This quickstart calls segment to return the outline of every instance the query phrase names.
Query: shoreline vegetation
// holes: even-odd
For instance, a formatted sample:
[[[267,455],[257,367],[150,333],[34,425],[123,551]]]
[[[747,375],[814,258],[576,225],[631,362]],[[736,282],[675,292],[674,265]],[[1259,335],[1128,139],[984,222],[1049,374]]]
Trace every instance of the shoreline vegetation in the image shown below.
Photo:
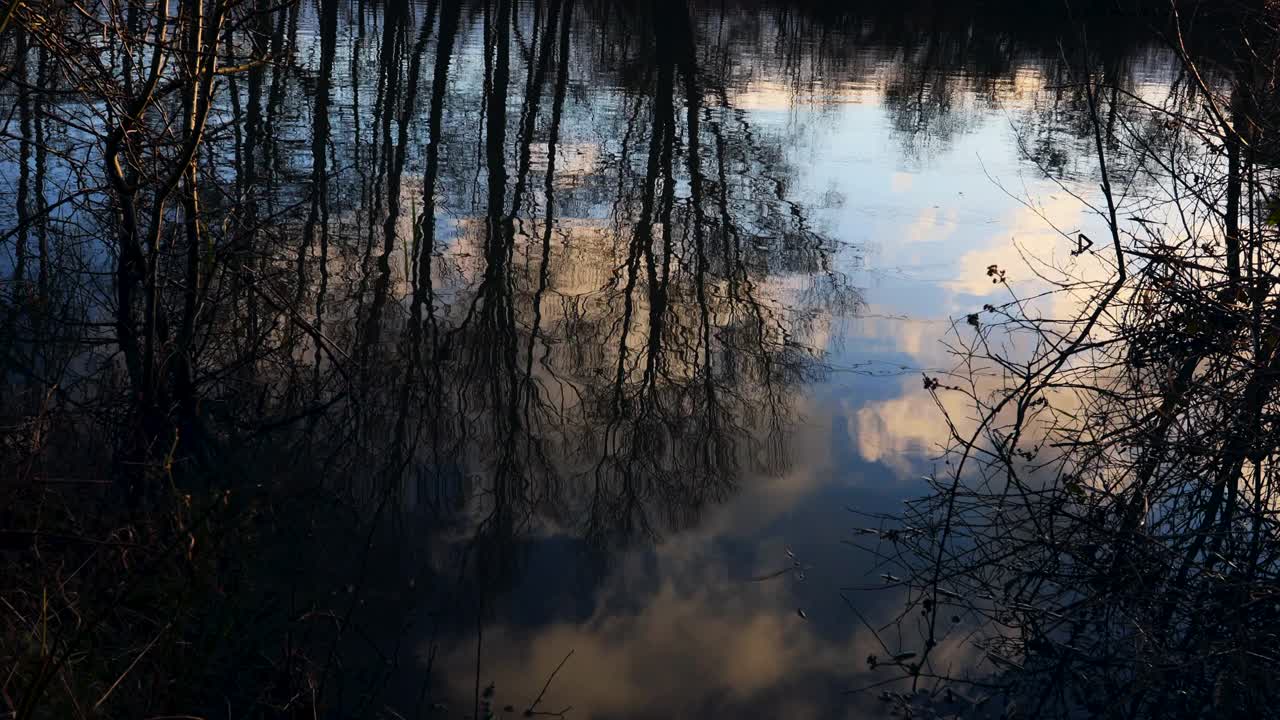
[[[905,716],[967,716],[981,707],[1006,717],[1271,717],[1278,700],[1276,640],[1280,635],[1280,542],[1275,461],[1280,442],[1275,417],[1280,318],[1276,296],[1277,196],[1276,110],[1277,15],[1268,4],[1223,3],[1228,30],[1210,58],[1189,50],[1198,7],[1176,2],[1162,39],[1180,56],[1183,82],[1160,105],[1115,91],[1081,51],[1068,87],[1083,113],[1098,158],[1100,197],[1094,208],[1108,235],[1078,237],[1075,256],[1091,253],[1107,265],[1103,277],[1056,276],[1048,295],[1071,298],[1071,313],[1045,313],[1046,299],[1019,297],[1005,277],[1031,268],[989,268],[992,283],[1008,289],[1008,299],[957,319],[946,340],[956,362],[951,371],[923,378],[951,435],[927,494],[864,531],[864,549],[879,559],[907,600],[896,621],[873,631],[883,647],[866,664],[903,680],[882,691],[881,700]]]
[[[539,517],[573,528],[594,554],[694,524],[748,472],[782,473],[798,387],[825,376],[822,319],[858,310],[863,298],[833,263],[845,247],[820,231],[788,189],[796,174],[777,138],[756,131],[729,100],[729,53],[704,49],[700,14],[737,14],[776,33],[779,75],[856,62],[849,40],[937,50],[896,59],[913,71],[884,98],[897,130],[909,134],[946,109],[942,62],[964,63],[981,82],[1007,75],[1021,52],[1049,58],[1072,134],[1029,149],[1029,159],[1057,178],[1065,144],[1094,156],[1105,236],[1076,239],[1108,275],[1056,282],[1075,313],[1046,315],[1005,280],[1026,269],[993,267],[989,277],[1011,297],[958,319],[946,338],[957,364],[923,380],[951,434],[929,488],[900,514],[872,516],[859,543],[881,563],[906,605],[891,626],[861,620],[883,649],[867,659],[885,714],[961,717],[1268,717],[1279,700],[1280,540],[1274,481],[1280,372],[1280,204],[1275,137],[1279,15],[1269,3],[849,3],[701,3],[592,1],[134,0],[85,4],[52,0],[8,0],[0,11],[0,171],[4,176],[0,233],[0,717],[15,718],[571,716],[567,708],[506,705],[477,672],[469,708],[448,707],[434,672],[438,636],[477,630],[520,571],[521,542]],[[620,95],[609,132],[623,141],[593,175],[574,175],[567,105],[594,80]],[[1155,42],[1173,51],[1182,67],[1159,105],[1135,94],[1126,59]],[[431,554],[442,538],[460,558],[446,573]],[[612,208],[589,225],[583,206]]]

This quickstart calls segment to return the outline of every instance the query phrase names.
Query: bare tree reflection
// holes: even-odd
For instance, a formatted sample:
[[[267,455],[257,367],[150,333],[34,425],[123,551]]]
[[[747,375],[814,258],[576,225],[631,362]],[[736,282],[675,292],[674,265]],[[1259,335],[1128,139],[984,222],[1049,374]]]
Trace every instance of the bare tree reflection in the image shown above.
[[[0,539],[20,557],[25,584],[5,596],[23,616],[45,614],[56,643],[25,642],[10,655],[23,719],[50,701],[48,715],[75,716],[87,701],[114,715],[232,714],[290,714],[370,708],[401,652],[399,626],[370,641],[361,632],[422,608],[480,610],[520,575],[520,545],[540,530],[562,531],[601,551],[687,526],[753,476],[783,472],[802,385],[823,376],[828,324],[860,301],[840,271],[842,246],[826,234],[803,196],[785,139],[735,103],[751,82],[780,83],[796,95],[825,77],[869,77],[883,62],[847,40],[856,27],[872,43],[907,45],[883,91],[897,128],[910,137],[951,132],[960,75],[944,71],[964,58],[980,86],[1017,65],[998,33],[961,34],[946,16],[925,32],[893,24],[868,6],[843,11],[725,5],[704,8],[675,0],[620,4],[582,0],[390,2],[191,0],[83,5],[26,0],[6,5],[0,54],[3,177],[0,331],[5,438],[0,465],[16,479],[2,500],[15,510]],[[337,672],[346,651],[378,658],[368,676]],[[406,566],[433,583],[418,593],[387,590]],[[240,645],[208,647],[230,633]]]

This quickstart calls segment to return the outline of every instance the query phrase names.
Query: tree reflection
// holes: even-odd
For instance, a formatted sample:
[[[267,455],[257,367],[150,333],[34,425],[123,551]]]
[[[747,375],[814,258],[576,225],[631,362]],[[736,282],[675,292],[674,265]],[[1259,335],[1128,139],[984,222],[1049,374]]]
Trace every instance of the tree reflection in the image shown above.
[[[946,136],[961,124],[953,98],[1016,67],[998,32],[971,32],[942,14],[927,31],[893,24],[869,5],[840,13],[660,0],[632,4],[581,0],[273,3],[266,0],[134,1],[83,8],[40,2],[13,3],[15,43],[0,43],[2,100],[16,120],[3,138],[5,283],[0,308],[6,427],[15,428],[0,463],[27,478],[69,477],[104,483],[103,495],[58,493],[57,537],[101,538],[146,558],[76,556],[65,564],[102,562],[78,577],[87,595],[114,576],[191,578],[204,597],[267,595],[289,642],[253,655],[243,669],[270,690],[241,682],[238,657],[201,665],[184,654],[191,636],[146,660],[155,678],[183,658],[193,710],[222,713],[220,689],[236,687],[229,702],[288,707],[306,682],[316,704],[343,702],[324,693],[378,558],[390,565],[424,537],[457,551],[427,575],[458,578],[484,602],[519,576],[519,545],[540,530],[566,533],[601,551],[690,525],[752,476],[783,472],[801,386],[823,375],[828,323],[860,301],[839,270],[842,246],[824,233],[802,194],[785,140],[735,104],[752,81],[781,83],[795,96],[825,77],[870,78],[886,58],[847,41],[856,27],[870,46],[894,47],[884,104],[903,137]],[[21,657],[15,676],[37,699],[98,626],[120,633],[93,647],[106,659],[85,684],[104,698],[121,658],[137,658],[135,616],[190,619],[189,635],[227,633],[218,609],[139,580],[159,609],[118,586],[55,653]],[[113,714],[149,716],[187,709],[115,692]],[[10,488],[9,507],[42,508],[49,491],[34,481]],[[290,633],[325,611],[335,627],[305,635],[306,663]],[[333,559],[306,548],[335,527],[344,531]],[[968,74],[952,69],[975,54],[983,60]],[[297,566],[348,590],[342,598]],[[413,526],[390,544],[378,533]],[[17,604],[31,611],[36,580]],[[47,522],[34,509],[16,524]]]

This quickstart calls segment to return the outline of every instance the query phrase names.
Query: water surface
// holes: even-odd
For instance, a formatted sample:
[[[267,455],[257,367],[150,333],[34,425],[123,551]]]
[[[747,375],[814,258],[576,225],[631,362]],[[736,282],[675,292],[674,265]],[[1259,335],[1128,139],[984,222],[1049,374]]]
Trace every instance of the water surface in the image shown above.
[[[1093,193],[1091,138],[1058,41],[1031,15],[950,4],[858,5],[837,14],[771,4],[536,2],[389,4],[324,0],[276,16],[259,38],[280,61],[228,79],[211,119],[210,160],[226,181],[207,198],[259,253],[262,298],[244,332],[288,347],[296,365],[264,370],[251,384],[267,404],[307,400],[327,409],[308,420],[308,432],[327,433],[324,476],[358,480],[351,495],[396,519],[397,546],[372,545],[370,563],[402,581],[412,612],[357,618],[372,647],[396,637],[398,707],[453,717],[529,709],[586,718],[730,716],[820,718],[863,715],[875,699],[843,692],[876,681],[861,659],[880,647],[852,607],[875,622],[893,617],[896,595],[859,589],[884,583],[869,556],[845,543],[867,519],[917,492],[948,432],[920,377],[951,366],[944,340],[954,320],[1009,297],[987,270],[996,265],[1021,292],[1040,287],[1027,262],[1072,266],[1075,234],[1097,222],[1079,198]],[[1108,78],[1137,95],[1157,97],[1172,79],[1167,56],[1100,31],[1096,40]],[[266,308],[289,297],[306,310],[307,333],[275,340]],[[344,669],[354,708],[376,661]],[[226,413],[233,416],[246,390],[226,386]],[[337,386],[360,388],[362,403],[353,404]]]

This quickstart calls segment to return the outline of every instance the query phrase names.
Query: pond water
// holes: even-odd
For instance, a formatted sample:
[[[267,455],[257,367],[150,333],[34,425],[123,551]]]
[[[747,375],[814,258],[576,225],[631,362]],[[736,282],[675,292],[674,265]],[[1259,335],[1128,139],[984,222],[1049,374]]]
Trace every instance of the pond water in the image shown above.
[[[951,366],[942,340],[953,319],[1009,297],[986,273],[997,264],[1021,291],[1037,285],[1023,257],[1051,264],[1069,260],[1075,233],[1097,222],[1077,195],[1093,192],[1091,138],[1056,47],[1013,18],[941,9],[822,18],[775,7],[696,6],[685,24],[683,5],[655,11],[544,0],[539,7],[463,9],[453,40],[417,6],[391,31],[382,8],[339,8],[334,56],[301,35],[295,51],[304,70],[332,64],[329,218],[362,223],[361,184],[378,175],[368,156],[406,151],[402,179],[373,179],[400,191],[404,213],[390,250],[392,297],[412,317],[414,281],[400,263],[403,243],[416,242],[409,209],[434,182],[434,301],[442,334],[452,336],[471,366],[475,435],[458,441],[448,467],[480,488],[434,558],[442,576],[463,558],[499,566],[465,624],[455,615],[416,649],[439,672],[437,709],[448,714],[530,707],[582,717],[836,717],[867,712],[872,699],[843,692],[875,681],[861,659],[881,650],[846,602],[883,619],[897,596],[855,589],[884,583],[868,555],[841,542],[920,487],[947,432],[920,374]],[[1119,47],[1112,69],[1134,93],[1160,93],[1170,78],[1168,59],[1144,49]],[[416,63],[426,28],[421,78],[448,76],[446,89],[410,100],[378,78],[391,42],[394,64]],[[476,533],[500,535],[511,547],[472,558]],[[439,48],[453,41],[447,69]]]
[[[1053,32],[1035,12],[945,3],[855,3],[838,13],[767,3],[584,3],[580,0],[392,5],[326,0],[271,17],[258,40],[278,61],[228,79],[210,119],[209,156],[226,181],[203,202],[258,234],[264,298],[296,296],[310,319],[294,350],[298,368],[270,382],[327,397],[340,376],[365,390],[364,405],[311,421],[337,438],[351,426],[364,450],[316,457],[334,480],[397,464],[394,493],[372,481],[352,494],[392,506],[404,546],[373,545],[371,565],[394,565],[417,594],[415,619],[371,618],[369,634],[398,636],[396,695],[428,716],[518,715],[527,708],[581,718],[742,717],[832,718],[876,713],[874,694],[846,695],[877,680],[862,660],[880,647],[866,626],[891,617],[899,599],[867,553],[845,542],[922,488],[948,432],[920,377],[952,366],[944,341],[954,321],[1010,295],[988,272],[995,265],[1020,293],[1043,285],[1028,265],[1072,266],[1076,235],[1099,224],[1084,201],[1098,185],[1086,113]],[[1160,97],[1172,80],[1171,58],[1105,27],[1092,36],[1109,79],[1136,96]],[[371,668],[344,668],[354,699]]]

